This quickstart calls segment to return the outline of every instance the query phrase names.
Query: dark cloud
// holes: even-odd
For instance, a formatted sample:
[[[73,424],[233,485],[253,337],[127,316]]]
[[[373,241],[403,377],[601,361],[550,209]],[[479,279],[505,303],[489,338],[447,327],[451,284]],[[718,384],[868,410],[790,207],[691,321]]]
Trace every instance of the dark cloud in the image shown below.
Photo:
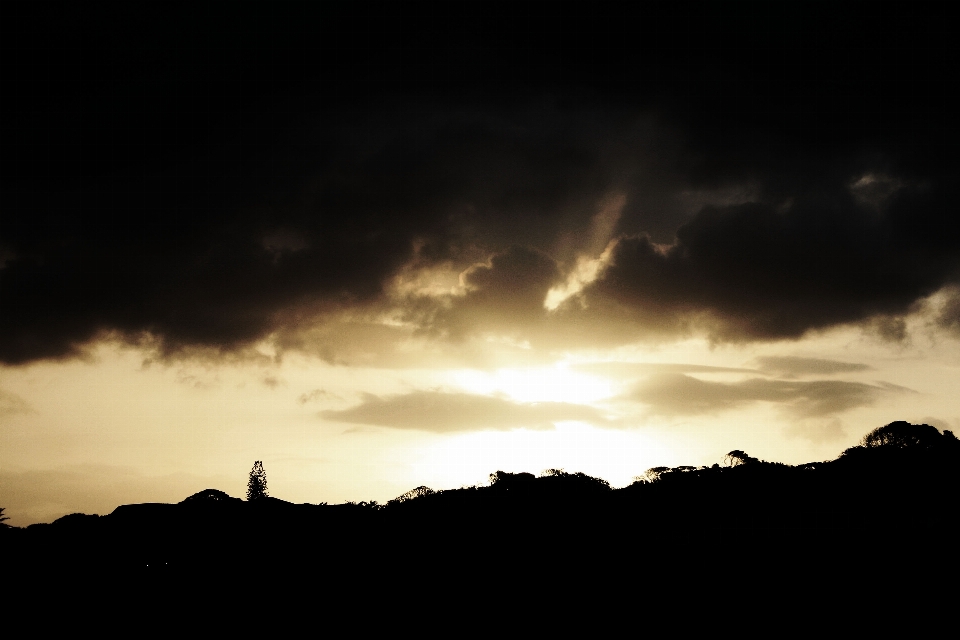
[[[945,299],[943,304],[936,313],[934,318],[935,324],[956,336],[960,336],[960,288],[952,287],[945,291]]]
[[[756,402],[769,402],[779,406],[788,413],[801,418],[824,416],[870,405],[887,393],[910,391],[904,388],[886,383],[870,384],[834,380],[790,381],[755,378],[736,382],[720,382],[706,381],[682,374],[663,374],[652,377],[635,388],[628,397],[648,405],[651,412],[660,415],[687,415],[708,414],[741,407]]]
[[[603,149],[632,128],[631,119],[605,109],[585,113],[522,98],[517,106],[391,96],[383,103],[362,97],[347,105],[267,95],[248,105],[242,97],[201,95],[169,105],[170,96],[144,95],[120,115],[116,103],[133,97],[109,94],[86,96],[78,116],[100,141],[84,158],[20,157],[6,167],[0,242],[5,254],[0,276],[0,300],[7,311],[0,322],[0,360],[11,363],[73,355],[84,342],[109,331],[136,342],[151,336],[163,354],[197,346],[230,351],[323,312],[381,301],[386,284],[404,265],[453,261],[463,268],[496,252],[507,251],[491,269],[476,268],[468,275],[479,307],[494,287],[515,285],[513,271],[557,266],[529,264],[509,246],[523,243],[571,260],[584,243],[599,202],[623,181],[624,150],[608,153]],[[519,291],[509,302],[520,304]]]
[[[831,360],[790,356],[764,356],[755,358],[762,371],[776,374],[792,376],[825,375],[866,371],[872,369],[868,365],[857,363],[851,363]]]
[[[858,203],[844,180],[833,184],[817,184],[814,193],[799,191],[769,194],[755,202],[724,207],[707,206],[678,230],[676,243],[668,247],[656,245],[645,235],[622,238],[614,251],[610,268],[586,291],[586,298],[607,298],[645,317],[650,324],[678,330],[683,319],[692,317],[717,340],[797,338],[810,330],[908,312],[914,303],[952,281],[960,266],[954,217],[947,214],[957,195],[949,182],[902,187],[879,208]]]
[[[881,339],[887,342],[895,342],[902,343],[908,340],[909,335],[907,329],[906,319],[901,317],[885,315],[881,315],[876,317],[868,324],[868,328],[872,328]]]
[[[0,363],[75,356],[86,342],[107,334],[154,347],[164,356],[200,349],[224,353],[339,311],[384,303],[386,283],[409,265],[451,264],[461,269],[498,254],[497,261],[467,274],[473,288],[456,311],[421,324],[467,334],[475,324],[515,329],[538,314],[533,302],[546,284],[598,245],[594,217],[602,202],[619,196],[623,206],[607,231],[619,238],[610,268],[583,296],[590,313],[555,313],[543,340],[620,341],[706,329],[716,339],[740,340],[797,337],[806,331],[881,316],[895,319],[917,299],[957,279],[956,175],[957,105],[946,84],[957,80],[949,40],[941,37],[944,15],[814,8],[807,3],[752,7],[749,21],[719,7],[651,7],[639,22],[616,12],[497,12],[485,6],[461,3],[440,12],[387,4],[379,10],[279,8],[197,11],[187,19],[156,7],[120,14],[89,7],[54,17],[46,11],[4,8],[3,122],[0,261]],[[502,303],[503,318],[483,314]]]
[[[575,420],[597,423],[605,420],[594,408],[581,405],[553,402],[519,403],[497,397],[459,393],[418,391],[407,394],[381,398],[367,393],[360,405],[342,410],[328,410],[320,413],[323,418],[332,421],[444,433],[486,430],[506,430],[518,428],[539,429],[551,428],[556,421]]]

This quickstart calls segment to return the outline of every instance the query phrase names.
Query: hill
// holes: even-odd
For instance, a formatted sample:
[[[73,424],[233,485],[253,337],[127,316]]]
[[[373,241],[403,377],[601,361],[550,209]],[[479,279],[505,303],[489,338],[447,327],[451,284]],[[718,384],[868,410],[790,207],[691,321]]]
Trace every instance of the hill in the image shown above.
[[[931,566],[956,575],[956,500],[960,486],[960,443],[951,433],[927,432],[923,439],[875,439],[846,451],[835,460],[794,466],[757,460],[741,452],[731,452],[724,465],[651,469],[628,488],[612,489],[603,479],[553,469],[541,475],[496,471],[486,486],[437,491],[422,486],[384,505],[369,503],[333,505],[294,504],[270,497],[247,502],[210,488],[175,504],[123,504],[107,516],[68,515],[50,524],[3,531],[9,567],[34,576],[89,572],[150,580],[204,576],[271,575],[278,579],[315,574],[343,589],[373,590],[383,597],[403,591],[415,575],[424,598],[443,597],[458,588],[500,591],[517,597],[529,586],[547,583],[589,585],[616,584],[626,576],[658,589],[709,585],[722,578],[728,584],[784,584],[793,577],[842,575],[860,585],[887,583],[892,575],[915,583]],[[875,431],[915,433],[924,426],[893,423]]]

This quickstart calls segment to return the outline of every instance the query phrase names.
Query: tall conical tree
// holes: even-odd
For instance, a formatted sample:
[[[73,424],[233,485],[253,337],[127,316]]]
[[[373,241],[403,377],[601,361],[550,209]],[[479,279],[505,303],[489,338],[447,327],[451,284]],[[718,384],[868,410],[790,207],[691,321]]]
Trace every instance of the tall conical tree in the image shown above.
[[[261,498],[267,497],[267,481],[265,472],[263,466],[262,461],[255,461],[254,465],[249,476],[247,492],[247,500],[250,501]]]

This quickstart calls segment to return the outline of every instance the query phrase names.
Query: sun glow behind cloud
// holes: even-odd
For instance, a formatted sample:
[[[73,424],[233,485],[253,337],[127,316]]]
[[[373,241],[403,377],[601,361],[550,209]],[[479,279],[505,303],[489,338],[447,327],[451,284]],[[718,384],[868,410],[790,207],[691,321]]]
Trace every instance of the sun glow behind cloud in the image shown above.
[[[550,289],[544,301],[544,308],[550,311],[556,310],[564,301],[582,291],[585,286],[595,281],[610,260],[616,242],[611,242],[597,258],[580,257],[575,268],[569,275],[564,284]]]
[[[609,379],[572,370],[567,363],[561,363],[546,367],[516,368],[504,368],[490,372],[478,370],[462,370],[451,372],[450,377],[454,384],[471,393],[487,395],[497,394],[506,396],[519,402],[563,402],[575,404],[590,404],[612,396],[615,392],[617,386]]]
[[[494,369],[371,368],[336,365],[289,353],[278,359],[266,345],[257,358],[232,362],[159,362],[144,367],[144,352],[102,344],[89,360],[1,369],[0,387],[7,402],[0,409],[0,472],[9,473],[6,503],[18,474],[75,464],[132,465],[146,478],[180,472],[192,491],[212,486],[210,478],[231,478],[232,485],[219,479],[215,486],[241,496],[250,461],[263,458],[276,496],[299,502],[389,499],[422,483],[440,490],[483,482],[493,470],[539,472],[549,467],[586,472],[621,487],[652,466],[713,464],[734,447],[764,459],[795,463],[832,457],[892,415],[956,430],[959,423],[954,393],[960,350],[957,341],[929,342],[917,332],[914,344],[879,353],[876,342],[851,328],[808,338],[801,343],[714,347],[696,340],[653,347],[637,345],[606,351],[573,352],[548,366],[502,366]],[[452,408],[450,429],[434,428],[337,419],[363,402],[366,393],[383,401],[446,400]],[[873,401],[827,415],[797,415],[792,395],[753,394],[752,378],[761,390],[807,389],[811,383],[877,388]],[[100,490],[95,475],[78,482],[77,498],[54,511],[16,513],[19,526],[70,512],[114,508],[94,499]],[[461,412],[472,406],[514,420],[467,431]],[[644,387],[666,374],[697,379],[689,391]],[[133,483],[129,492],[109,500],[182,499],[183,495],[153,494]],[[923,393],[883,391],[882,382],[918,390]],[[733,401],[690,412],[714,396]]]
[[[544,308],[550,311],[557,309],[564,301],[580,292],[589,284],[595,281],[605,267],[609,264],[616,242],[612,238],[617,224],[621,217],[626,200],[624,194],[616,194],[606,198],[601,202],[599,210],[592,218],[588,245],[584,247],[585,253],[579,256],[575,266],[563,284],[550,289],[544,301]]]

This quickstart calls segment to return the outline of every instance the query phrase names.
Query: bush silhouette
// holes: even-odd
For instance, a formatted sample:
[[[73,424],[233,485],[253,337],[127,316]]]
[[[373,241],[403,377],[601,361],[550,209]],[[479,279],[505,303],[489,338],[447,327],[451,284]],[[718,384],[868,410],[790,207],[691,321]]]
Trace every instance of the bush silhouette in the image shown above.
[[[407,492],[388,502],[388,504],[396,504],[422,497],[435,494],[436,491],[426,486],[421,485]]]

